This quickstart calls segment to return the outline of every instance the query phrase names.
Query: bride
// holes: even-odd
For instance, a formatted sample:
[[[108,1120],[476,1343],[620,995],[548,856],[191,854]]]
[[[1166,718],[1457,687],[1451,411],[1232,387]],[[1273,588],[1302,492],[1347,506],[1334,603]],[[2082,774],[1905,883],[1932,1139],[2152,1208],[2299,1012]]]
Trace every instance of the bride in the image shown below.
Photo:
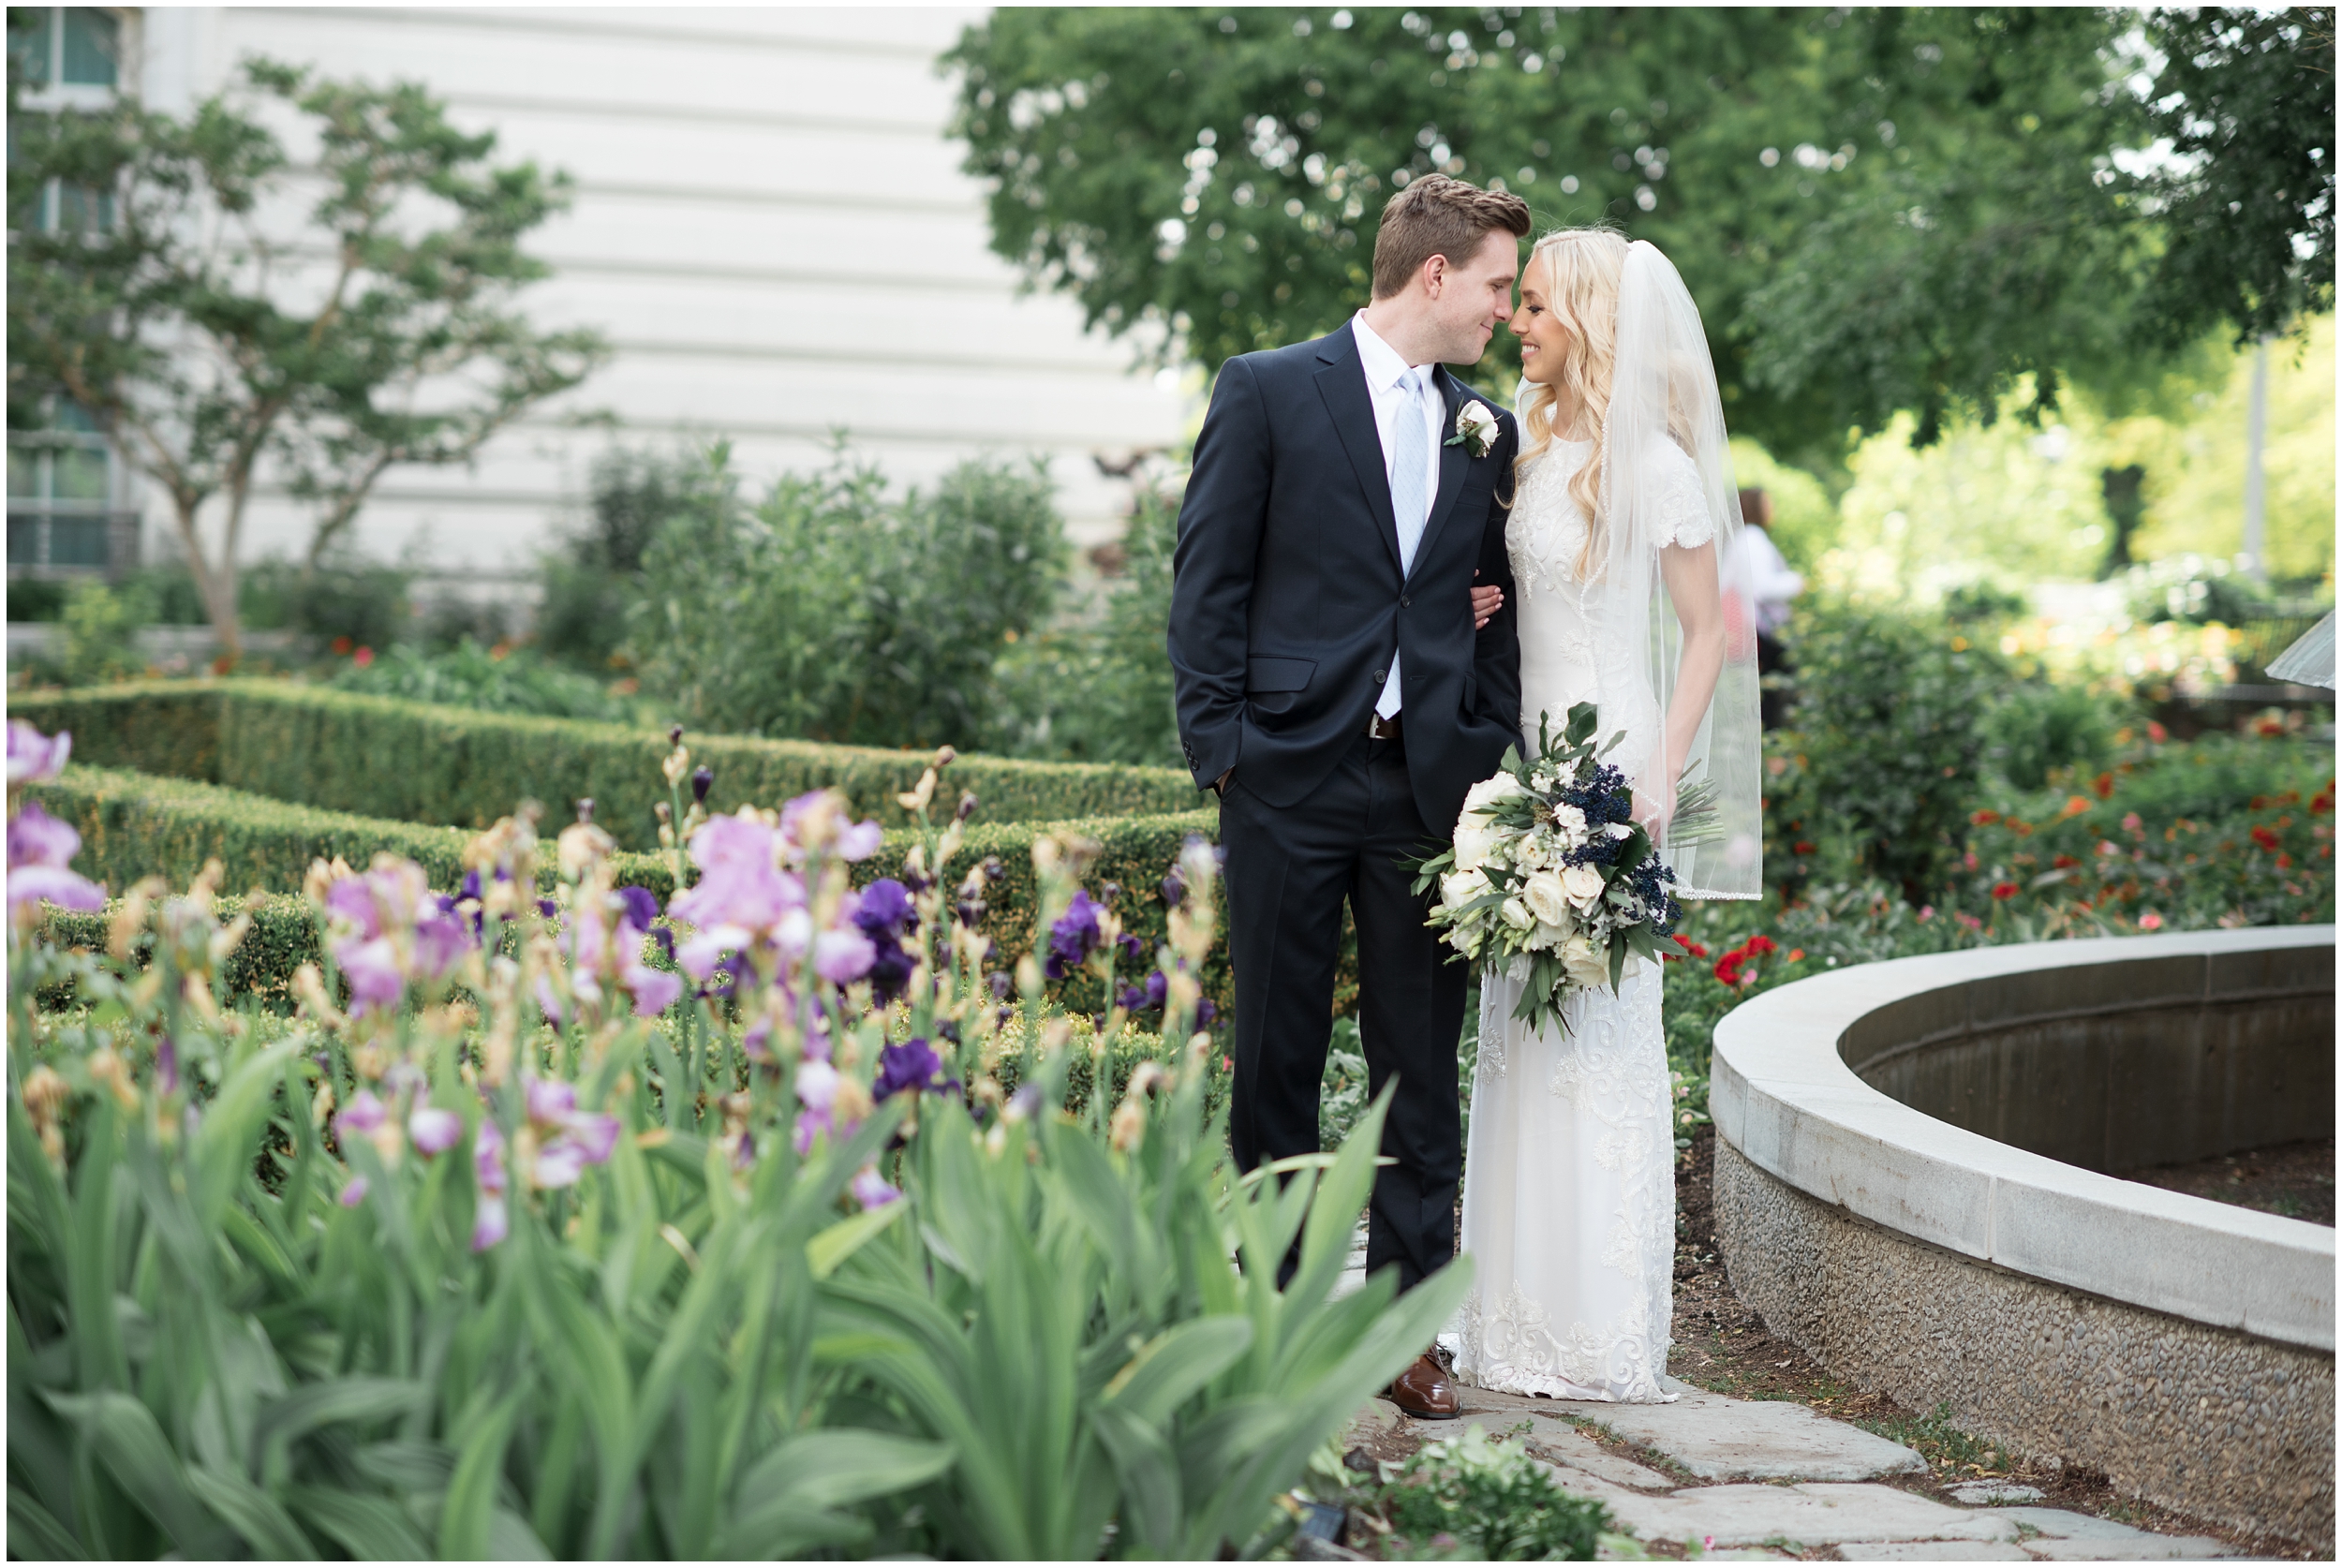
[[[1759,889],[1757,712],[1753,634],[1745,608],[1725,597],[1718,570],[1741,526],[1713,371],[1697,309],[1674,268],[1655,247],[1603,229],[1569,229],[1540,239],[1522,274],[1519,309],[1511,323],[1522,348],[1521,440],[1507,540],[1518,601],[1524,735],[1535,736],[1541,713],[1561,730],[1574,703],[1597,703],[1600,739],[1623,735],[1608,756],[1635,784],[1635,814],[1653,831],[1686,898],[1754,898]],[[1462,1250],[1475,1258],[1475,1288],[1462,1309],[1458,1379],[1482,1388],[1573,1399],[1662,1402],[1672,1305],[1674,1133],[1657,966],[1630,959],[1617,990],[1579,991],[1565,1005],[1562,1027],[1534,1031],[1513,1013],[1521,987],[1498,970],[1484,976],[1462,1214]],[[1686,845],[1665,838],[1679,782],[1703,775],[1715,784],[1720,824]]]

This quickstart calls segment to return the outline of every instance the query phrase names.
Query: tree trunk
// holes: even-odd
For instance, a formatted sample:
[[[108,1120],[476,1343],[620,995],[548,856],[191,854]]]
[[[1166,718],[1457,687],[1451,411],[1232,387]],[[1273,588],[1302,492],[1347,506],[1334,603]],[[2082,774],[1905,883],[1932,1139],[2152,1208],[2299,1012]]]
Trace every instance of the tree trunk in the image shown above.
[[[215,568],[206,556],[197,524],[198,498],[174,496],[174,522],[188,564],[228,667],[231,668],[242,659],[241,634],[238,617],[238,580],[231,549],[224,555],[223,563]]]

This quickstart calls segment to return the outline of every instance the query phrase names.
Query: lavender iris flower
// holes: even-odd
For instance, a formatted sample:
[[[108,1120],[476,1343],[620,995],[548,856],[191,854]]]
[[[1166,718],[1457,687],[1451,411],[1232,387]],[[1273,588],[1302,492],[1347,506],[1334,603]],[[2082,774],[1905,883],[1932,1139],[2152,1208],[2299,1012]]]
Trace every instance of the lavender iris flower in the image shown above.
[[[63,909],[83,911],[96,911],[104,909],[106,898],[104,887],[63,867],[48,866],[10,867],[7,879],[7,899],[11,915],[45,901]]]
[[[67,866],[80,849],[81,837],[73,827],[49,815],[37,802],[26,802],[7,825],[7,856],[9,866]]]
[[[386,1109],[371,1090],[362,1089],[335,1119],[336,1134],[369,1134],[385,1125],[388,1116]]]
[[[882,1178],[874,1166],[865,1166],[850,1182],[850,1191],[856,1203],[864,1209],[875,1209],[901,1200],[903,1193]]]
[[[427,1157],[434,1157],[452,1147],[460,1138],[463,1131],[463,1119],[455,1111],[427,1106],[416,1109],[409,1117],[408,1129],[410,1140],[417,1150]]]
[[[405,980],[398,966],[395,951],[388,937],[367,939],[349,939],[332,945],[332,954],[350,986],[352,1014],[395,1008],[403,996]]]
[[[813,940],[813,968],[822,978],[840,986],[860,979],[869,972],[878,956],[874,944],[858,929],[823,931]]]
[[[72,749],[70,732],[61,732],[52,737],[44,736],[31,724],[22,719],[9,721],[7,738],[7,782],[11,786],[54,778],[60,774]]]
[[[482,1117],[475,1135],[474,1159],[475,1182],[483,1193],[502,1194],[507,1189],[507,1175],[503,1156],[505,1140],[500,1129],[493,1119]]]
[[[913,1039],[901,1044],[885,1046],[880,1053],[878,1074],[872,1088],[873,1100],[882,1102],[903,1090],[918,1091],[928,1087],[941,1070],[941,1058],[925,1039]]]
[[[670,910],[675,918],[702,927],[729,924],[756,930],[774,925],[788,910],[804,906],[805,894],[801,880],[778,868],[774,830],[734,816],[712,820],[692,836],[689,848],[692,859],[703,870],[701,881],[674,898]]]
[[[1045,972],[1050,980],[1060,980],[1082,966],[1100,942],[1099,919],[1103,908],[1089,898],[1086,891],[1077,889],[1066,912],[1051,927]]]
[[[369,1190],[370,1183],[366,1177],[360,1176],[351,1178],[345,1186],[339,1197],[339,1206],[345,1208],[355,1208],[362,1204]]]
[[[11,915],[45,900],[66,909],[92,911],[104,908],[104,888],[67,868],[81,845],[80,836],[72,826],[50,816],[36,802],[26,802],[7,825],[7,902]],[[15,764],[15,728],[11,729],[11,769]]]
[[[506,1201],[502,1196],[483,1193],[476,1202],[475,1225],[470,1243],[471,1251],[484,1251],[503,1241],[509,1234],[509,1220]]]
[[[867,820],[860,823],[841,828],[836,842],[836,851],[840,858],[849,862],[858,862],[878,851],[882,842],[882,831],[875,821]]]
[[[427,916],[417,924],[415,934],[416,961],[420,979],[441,980],[452,971],[474,944],[471,932],[460,918],[444,913]]]

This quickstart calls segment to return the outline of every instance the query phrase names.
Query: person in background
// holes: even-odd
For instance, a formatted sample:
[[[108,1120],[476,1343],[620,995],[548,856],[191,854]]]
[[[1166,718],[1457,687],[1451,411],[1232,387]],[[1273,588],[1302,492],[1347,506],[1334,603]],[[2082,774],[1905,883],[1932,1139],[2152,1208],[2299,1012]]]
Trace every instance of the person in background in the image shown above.
[[[1786,717],[1787,695],[1771,676],[1786,674],[1791,668],[1779,635],[1791,615],[1791,600],[1804,590],[1806,580],[1790,567],[1770,537],[1773,510],[1769,493],[1762,488],[1743,488],[1739,493],[1741,511],[1745,525],[1730,570],[1735,587],[1754,611],[1760,688],[1760,720],[1767,732],[1781,727]]]

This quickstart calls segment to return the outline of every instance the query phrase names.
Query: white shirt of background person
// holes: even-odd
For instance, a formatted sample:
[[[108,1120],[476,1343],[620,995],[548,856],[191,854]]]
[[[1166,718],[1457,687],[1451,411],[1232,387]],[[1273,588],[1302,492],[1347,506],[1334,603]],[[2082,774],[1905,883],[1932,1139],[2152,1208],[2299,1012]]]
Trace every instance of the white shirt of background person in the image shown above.
[[[1367,325],[1363,309],[1354,317],[1354,334],[1374,414],[1388,481],[1394,496],[1399,491],[1394,469],[1398,420],[1410,417],[1422,421],[1427,436],[1422,505],[1410,515],[1395,515],[1403,574],[1410,571],[1438,491],[1444,403],[1434,384],[1435,366],[1413,366]],[[1395,651],[1384,687],[1375,705],[1375,714],[1384,718],[1395,717],[1401,707],[1400,658]]]
[[[1770,636],[1791,618],[1790,601],[1804,590],[1805,579],[1789,566],[1763,525],[1750,525],[1741,531],[1734,573],[1737,586],[1754,607],[1757,631]]]

